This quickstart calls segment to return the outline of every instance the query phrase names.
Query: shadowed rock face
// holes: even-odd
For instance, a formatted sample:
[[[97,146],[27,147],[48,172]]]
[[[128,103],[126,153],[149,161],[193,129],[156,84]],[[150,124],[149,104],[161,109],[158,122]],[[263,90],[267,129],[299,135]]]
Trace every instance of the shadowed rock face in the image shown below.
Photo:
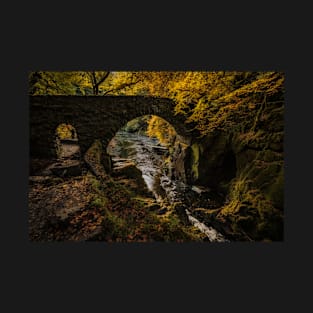
[[[178,116],[174,116],[172,111],[174,104],[171,99],[139,96],[29,96],[30,108],[30,153],[31,157],[56,158],[55,141],[55,132],[57,127],[62,123],[68,123],[75,127],[77,134],[82,156],[96,139],[100,139],[105,147],[113,137],[117,131],[129,121],[137,117],[144,115],[156,115],[163,118],[173,125],[177,133],[183,137],[187,137],[187,132],[183,123]]]
[[[228,182],[236,176],[237,167],[236,166],[236,156],[231,146],[231,141],[229,136],[223,133],[217,132],[211,135],[208,135],[201,139],[194,142],[188,149],[186,159],[187,179],[190,184],[197,184],[204,185],[216,188],[223,182]]]

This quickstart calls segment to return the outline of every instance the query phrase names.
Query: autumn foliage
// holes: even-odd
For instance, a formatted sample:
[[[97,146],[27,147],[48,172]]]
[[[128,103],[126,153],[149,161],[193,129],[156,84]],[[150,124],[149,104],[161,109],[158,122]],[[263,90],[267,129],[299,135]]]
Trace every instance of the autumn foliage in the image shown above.
[[[174,112],[185,117],[186,124],[193,125],[203,136],[214,130],[222,129],[226,130],[231,128],[239,122],[257,114],[267,102],[277,100],[277,95],[281,96],[284,90],[284,73],[278,72],[273,72],[207,71],[181,71],[173,72],[169,71],[112,72],[99,71],[89,72],[76,71],[78,72],[33,72],[29,74],[30,94],[36,95],[40,94],[63,95],[86,95],[90,94],[101,95],[143,95],[172,98],[175,102]]]
[[[283,206],[283,141],[284,137],[283,124],[284,98],[285,89],[284,85],[285,77],[284,73],[275,71],[128,71],[119,72],[99,71],[53,72],[42,71],[29,73],[29,95],[69,95],[86,96],[90,95],[101,96],[144,96],[169,98],[173,100],[172,112],[182,120],[195,143],[194,147],[202,147],[197,150],[191,148],[192,160],[197,161],[190,165],[191,169],[198,165],[200,157],[204,158],[203,165],[208,159],[208,155],[199,156],[199,151],[204,151],[206,147],[201,146],[201,140],[221,134],[232,142],[228,148],[233,151],[235,162],[235,176],[222,187],[227,192],[226,201],[218,214],[214,211],[214,218],[240,232],[245,231],[247,236],[259,240],[266,238],[270,240],[280,240],[282,236]],[[90,205],[94,207],[103,209],[104,223],[107,227],[107,239],[121,241],[138,241],[157,240],[161,233],[166,234],[178,229],[184,233],[183,228],[177,226],[174,219],[162,224],[153,224],[154,216],[145,213],[144,205],[133,199],[131,195],[123,192],[118,183],[112,183],[107,190],[92,190],[98,195]],[[158,116],[152,116],[147,123],[146,135],[157,138],[164,145],[171,146],[175,137],[175,129]],[[72,129],[67,125],[61,125],[57,132],[61,139],[69,137]],[[168,240],[164,234],[161,240]],[[197,174],[201,172],[196,168]]]

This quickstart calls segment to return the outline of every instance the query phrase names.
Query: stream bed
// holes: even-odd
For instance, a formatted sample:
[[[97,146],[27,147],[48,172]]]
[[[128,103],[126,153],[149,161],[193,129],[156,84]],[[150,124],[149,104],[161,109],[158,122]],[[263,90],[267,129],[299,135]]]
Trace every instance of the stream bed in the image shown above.
[[[165,158],[169,153],[168,148],[160,143],[156,138],[152,138],[141,134],[127,132],[120,130],[112,140],[109,145],[107,151],[112,156],[113,167],[119,167],[130,161],[134,162],[136,166],[141,172],[144,180],[148,188],[154,195],[157,202],[162,202],[167,201],[172,204],[176,202],[183,203],[183,207],[188,221],[206,235],[209,242],[225,242],[229,241],[222,234],[212,227],[206,225],[193,216],[191,212],[188,208],[192,205],[195,199],[199,199],[206,190],[197,186],[190,186],[178,180],[174,180],[167,176],[163,165]],[[205,199],[205,201],[210,201],[210,199]]]

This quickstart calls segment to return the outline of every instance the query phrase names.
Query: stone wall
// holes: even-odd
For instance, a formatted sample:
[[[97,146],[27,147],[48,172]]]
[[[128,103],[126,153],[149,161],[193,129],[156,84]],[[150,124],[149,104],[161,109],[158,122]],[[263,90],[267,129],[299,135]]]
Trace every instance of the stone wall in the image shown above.
[[[129,121],[139,116],[148,115],[157,115],[163,118],[173,125],[177,133],[184,137],[187,134],[184,125],[180,119],[173,114],[172,109],[174,105],[171,99],[140,96],[29,96],[30,112],[30,154],[32,157],[53,158],[56,156],[55,142],[55,137],[56,128],[62,123],[68,123],[75,127],[77,134],[81,151],[83,155],[96,139],[100,139],[105,147],[113,137],[117,131]]]

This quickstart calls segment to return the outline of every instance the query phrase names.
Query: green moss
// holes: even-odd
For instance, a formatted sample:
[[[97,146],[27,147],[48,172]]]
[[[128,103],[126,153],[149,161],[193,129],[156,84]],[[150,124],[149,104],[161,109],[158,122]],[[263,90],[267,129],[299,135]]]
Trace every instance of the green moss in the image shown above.
[[[245,120],[236,119],[236,123],[230,132],[231,136],[229,140],[236,159],[236,176],[227,187],[219,185],[220,189],[226,191],[226,202],[214,217],[223,224],[227,223],[235,233],[244,234],[241,238],[250,238],[254,240],[263,240],[270,241],[283,239],[283,170],[284,162],[283,155],[284,123],[282,102],[270,102],[268,97],[257,110],[245,111]],[[205,146],[214,147],[214,152],[206,156],[206,160],[211,164],[224,155],[226,150],[217,132],[212,132],[207,138],[218,138]],[[199,155],[200,150],[195,143],[192,147],[192,172],[201,176],[201,171],[199,167]],[[252,101],[246,108],[250,109],[256,104]],[[205,216],[204,212],[198,210],[197,214]]]
[[[283,240],[284,235],[283,232],[283,218],[279,212],[275,212],[277,213],[270,216],[265,220],[259,222],[257,226],[257,235],[256,239],[259,240],[264,240],[279,241]]]
[[[129,132],[134,132],[139,131],[139,130],[141,126],[140,119],[138,118],[136,119],[134,119],[128,122],[123,129],[124,131]]]
[[[105,210],[105,214],[104,219],[102,223],[103,231],[103,236],[108,237],[113,240],[117,239],[122,240],[126,240],[129,230],[128,231],[128,226],[126,220],[113,213],[108,210]]]
[[[275,206],[281,209],[283,208],[284,204],[284,169],[282,166],[281,169],[275,180],[273,184],[268,187],[267,192],[266,194],[268,199],[272,201]]]
[[[90,203],[91,206],[101,208],[105,207],[107,203],[107,199],[106,198],[102,196],[103,197],[96,196]]]
[[[202,241],[206,236],[196,228],[192,226],[184,225],[176,214],[172,212],[172,213],[168,214],[165,219],[161,219],[157,217],[155,217],[156,220],[152,223],[146,224],[144,229],[147,234],[154,240],[159,241],[173,242],[182,241]]]
[[[282,159],[282,154],[277,152],[275,152],[271,150],[265,150],[260,152],[259,152],[257,156],[257,159],[262,160],[265,162],[270,162],[281,161]]]
[[[96,179],[96,178],[92,176],[90,180],[91,181],[91,185],[94,190],[99,190],[101,188],[101,184],[100,181]]]
[[[191,163],[192,161],[191,168],[192,174],[195,180],[199,178],[199,161],[200,151],[199,144],[195,143],[192,145],[191,146],[192,156]]]
[[[256,225],[256,223],[255,219],[251,216],[239,216],[237,220],[236,219],[236,223],[244,232],[249,233],[253,233]]]
[[[101,161],[102,145],[100,140],[95,140],[91,146],[88,150],[87,153],[92,156],[95,162],[100,163]]]
[[[254,180],[254,185],[263,190],[264,190],[264,188],[270,184],[277,176],[281,167],[282,166],[278,163],[274,162],[266,164],[265,164],[264,168],[255,175]]]
[[[264,193],[259,189],[254,187],[254,182],[246,177],[242,175],[232,181],[230,188],[229,199],[228,203],[224,206],[218,214],[216,219],[222,219],[226,218],[230,221],[233,231],[240,233],[244,233],[254,240],[262,240],[266,238],[270,240],[282,240],[282,233],[283,217],[279,209],[275,207],[273,202],[267,199]]]

